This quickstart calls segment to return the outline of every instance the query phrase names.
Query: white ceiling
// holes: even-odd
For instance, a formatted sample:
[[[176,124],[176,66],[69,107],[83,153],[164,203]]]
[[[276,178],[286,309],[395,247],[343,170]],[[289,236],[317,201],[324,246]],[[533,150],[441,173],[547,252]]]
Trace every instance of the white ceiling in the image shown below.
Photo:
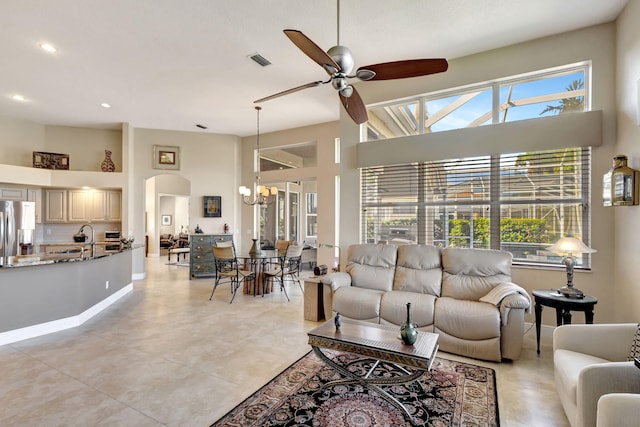
[[[0,9],[0,115],[48,124],[88,127],[117,128],[122,121],[136,127],[245,135],[255,134],[256,122],[253,100],[328,76],[322,69],[297,49],[281,31],[286,28],[299,29],[325,50],[336,44],[336,0],[1,0]],[[406,59],[438,57],[453,58],[614,20],[629,0],[341,0],[340,41],[352,50],[357,66]],[[263,103],[261,133],[338,120],[341,106],[335,91],[327,84]],[[273,63],[264,69],[247,58],[256,51]],[[38,47],[43,41],[57,46],[56,54],[48,54]],[[24,95],[26,102],[13,101],[13,94]],[[207,131],[200,131],[194,124],[208,125]],[[99,106],[103,101],[113,105],[109,110]]]

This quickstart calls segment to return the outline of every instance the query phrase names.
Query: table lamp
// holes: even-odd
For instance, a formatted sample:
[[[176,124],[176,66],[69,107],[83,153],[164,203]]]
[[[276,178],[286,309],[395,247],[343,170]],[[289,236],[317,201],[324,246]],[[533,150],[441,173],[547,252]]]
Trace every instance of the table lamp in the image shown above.
[[[585,245],[580,239],[573,237],[563,237],[546,250],[563,255],[563,262],[566,267],[567,280],[567,284],[557,291],[568,298],[583,298],[584,296],[583,292],[579,289],[573,286],[573,278],[576,259],[575,255],[586,253],[594,253],[598,251]]]

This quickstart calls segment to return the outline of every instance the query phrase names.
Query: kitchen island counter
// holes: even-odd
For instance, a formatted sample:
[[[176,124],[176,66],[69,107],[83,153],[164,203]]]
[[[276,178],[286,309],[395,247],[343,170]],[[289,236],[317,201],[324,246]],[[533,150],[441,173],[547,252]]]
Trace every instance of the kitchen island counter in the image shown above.
[[[135,245],[131,247],[117,252],[97,252],[92,256],[77,258],[42,260],[31,263],[5,265],[0,270],[0,345],[18,341],[78,326],[132,291],[132,253],[145,245]]]
[[[90,249],[85,248],[92,246],[88,243],[56,243],[36,244],[40,247],[41,251],[34,255],[20,255],[13,257],[6,264],[0,264],[0,268],[9,268],[24,267],[53,264],[54,263],[87,261],[113,255],[130,250],[144,247],[143,244],[132,245],[130,248],[122,248],[118,250],[106,250],[106,246],[112,244],[111,242],[96,242],[94,248],[93,255]],[[72,248],[53,251],[44,251],[41,249],[51,247]]]

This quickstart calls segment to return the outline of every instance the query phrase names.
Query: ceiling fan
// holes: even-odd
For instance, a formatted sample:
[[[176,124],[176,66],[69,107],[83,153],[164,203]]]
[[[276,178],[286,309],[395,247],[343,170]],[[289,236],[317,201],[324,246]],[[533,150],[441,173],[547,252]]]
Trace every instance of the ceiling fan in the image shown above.
[[[400,79],[428,75],[443,72],[448,69],[447,59],[441,58],[405,60],[368,65],[358,68],[354,75],[350,75],[355,63],[351,51],[346,47],[340,45],[339,22],[340,0],[337,0],[337,28],[337,45],[331,48],[326,52],[300,31],[292,29],[285,29],[284,33],[301,51],[322,67],[329,76],[329,79],[325,81],[319,80],[286,90],[254,101],[254,103],[259,103],[309,88],[329,83],[338,91],[341,102],[350,117],[358,124],[362,124],[368,120],[367,109],[356,89],[349,83],[349,79],[356,78],[362,81]]]

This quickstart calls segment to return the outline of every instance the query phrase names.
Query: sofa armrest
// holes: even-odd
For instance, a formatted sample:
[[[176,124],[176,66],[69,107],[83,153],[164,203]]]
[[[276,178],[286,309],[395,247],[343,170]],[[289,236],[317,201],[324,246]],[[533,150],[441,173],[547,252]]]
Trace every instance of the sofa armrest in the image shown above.
[[[616,393],[612,393],[603,396],[598,400],[597,413],[597,427],[632,427],[636,426],[640,417],[640,394]]]
[[[577,394],[578,418],[578,425],[590,426],[596,425],[597,409],[598,401],[602,395],[613,393],[640,393],[640,369],[634,366],[634,362],[613,362],[609,363],[602,363],[590,365],[582,369],[579,376]]]
[[[348,273],[342,272],[337,272],[335,273],[331,273],[326,275],[322,277],[321,282],[325,285],[329,285],[332,292],[335,292],[338,288],[346,286],[351,286],[351,277]],[[324,286],[325,290],[327,289],[327,286]]]
[[[624,324],[579,324],[563,325],[556,328],[553,335],[553,350],[564,349],[593,356],[612,361],[625,361],[629,353],[637,325],[632,323],[626,323]]]
[[[342,272],[337,272],[335,273],[331,273],[324,276],[320,279],[323,287],[323,306],[325,318],[328,319],[333,315],[333,294],[338,288],[351,286],[351,277],[348,273]]]
[[[514,294],[507,296],[503,299],[502,304],[504,306],[513,309],[518,309],[529,310],[530,306],[530,300],[524,296],[520,294]]]

